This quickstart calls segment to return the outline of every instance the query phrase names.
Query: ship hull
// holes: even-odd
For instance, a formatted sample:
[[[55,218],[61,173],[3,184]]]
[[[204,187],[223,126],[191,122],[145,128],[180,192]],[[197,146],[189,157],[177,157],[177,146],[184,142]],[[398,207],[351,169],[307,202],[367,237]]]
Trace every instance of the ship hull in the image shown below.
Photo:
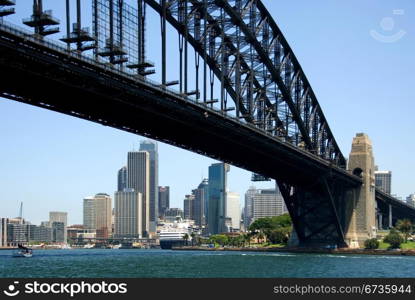
[[[172,247],[179,247],[187,245],[185,244],[187,243],[183,240],[160,240],[160,248],[163,249],[172,249]]]

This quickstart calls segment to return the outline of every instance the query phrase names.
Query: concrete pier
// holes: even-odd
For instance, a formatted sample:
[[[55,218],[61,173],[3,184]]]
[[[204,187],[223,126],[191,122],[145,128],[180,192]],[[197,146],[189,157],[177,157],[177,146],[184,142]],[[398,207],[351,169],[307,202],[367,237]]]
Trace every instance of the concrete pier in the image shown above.
[[[346,232],[346,243],[352,248],[362,247],[365,240],[376,237],[376,212],[375,189],[375,183],[374,170],[375,166],[371,141],[367,135],[359,132],[353,140],[352,145],[352,149],[349,157],[348,170],[354,174],[361,177],[363,181],[362,186],[352,194],[355,195],[348,201],[353,201],[353,207],[350,218],[350,222]]]

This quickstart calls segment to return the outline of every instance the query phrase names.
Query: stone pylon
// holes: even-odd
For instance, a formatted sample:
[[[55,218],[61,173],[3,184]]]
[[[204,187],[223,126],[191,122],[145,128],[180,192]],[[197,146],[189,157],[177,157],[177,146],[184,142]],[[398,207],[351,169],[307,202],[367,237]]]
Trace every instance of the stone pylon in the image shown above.
[[[346,241],[350,248],[362,247],[365,240],[376,237],[376,212],[375,189],[375,180],[374,173],[375,169],[372,144],[369,138],[366,134],[360,133],[353,139],[352,145],[352,149],[349,157],[348,170],[354,174],[361,177],[363,181],[363,185],[353,192],[353,196],[348,200],[353,202],[350,220],[346,233]]]

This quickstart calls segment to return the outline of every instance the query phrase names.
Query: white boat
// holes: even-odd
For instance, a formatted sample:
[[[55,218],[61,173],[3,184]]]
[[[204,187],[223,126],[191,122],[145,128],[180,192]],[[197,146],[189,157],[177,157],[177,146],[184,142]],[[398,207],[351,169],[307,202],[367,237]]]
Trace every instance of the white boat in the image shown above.
[[[95,244],[86,244],[85,246],[84,244],[84,249],[91,249],[95,247]]]
[[[13,253],[13,257],[20,258],[18,257],[29,258],[33,256],[33,250],[29,248],[22,246],[24,245],[18,244],[18,247],[19,249]]]
[[[61,244],[61,249],[66,249],[64,250],[72,249],[72,247],[71,246],[67,244],[63,244],[62,246]]]

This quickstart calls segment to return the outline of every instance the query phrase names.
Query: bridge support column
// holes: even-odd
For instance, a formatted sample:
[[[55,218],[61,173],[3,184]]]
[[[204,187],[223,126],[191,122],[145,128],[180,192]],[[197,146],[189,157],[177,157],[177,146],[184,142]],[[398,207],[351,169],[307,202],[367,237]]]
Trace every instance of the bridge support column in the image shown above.
[[[393,227],[392,211],[392,205],[389,204],[389,218],[388,222],[389,221],[388,225],[389,229]]]
[[[353,140],[351,153],[349,157],[348,169],[356,175],[361,176],[363,182],[362,186],[352,193],[349,199],[353,204],[349,225],[346,231],[346,242],[350,248],[362,247],[365,240],[376,236],[376,207],[375,196],[374,173],[374,168],[375,168],[372,148],[372,144],[367,134],[359,133]]]
[[[378,230],[382,230],[383,228],[383,216],[381,212],[379,212],[378,215]]]

